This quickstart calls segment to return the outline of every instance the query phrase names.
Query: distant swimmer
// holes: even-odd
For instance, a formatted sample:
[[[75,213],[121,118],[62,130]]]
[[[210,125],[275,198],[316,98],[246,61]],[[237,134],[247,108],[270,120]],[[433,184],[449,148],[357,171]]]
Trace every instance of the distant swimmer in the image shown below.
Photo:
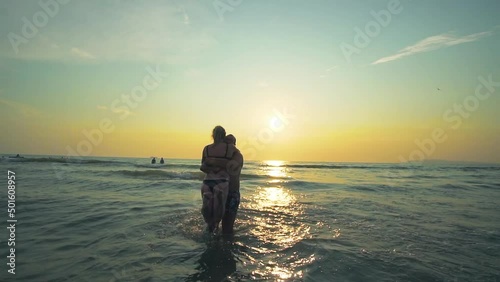
[[[8,158],[23,158],[25,157],[21,157],[18,153],[16,156],[11,156]]]
[[[155,164],[156,162],[156,160],[154,156],[152,160],[151,159],[151,164]]]
[[[162,157],[160,160],[160,164],[164,164],[164,159]]]

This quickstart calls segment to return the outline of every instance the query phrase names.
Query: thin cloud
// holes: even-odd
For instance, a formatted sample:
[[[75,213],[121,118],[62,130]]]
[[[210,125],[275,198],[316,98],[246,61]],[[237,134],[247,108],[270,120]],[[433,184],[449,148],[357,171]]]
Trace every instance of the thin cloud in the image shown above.
[[[259,81],[257,84],[257,86],[261,88],[265,88],[269,87],[269,83],[268,82],[264,80],[265,81]]]
[[[189,25],[190,24],[190,20],[189,16],[185,11],[183,7],[182,11],[183,9],[183,17],[184,21],[183,21],[185,25]]]
[[[97,105],[96,107],[98,110],[105,111],[109,111],[115,114],[122,114],[131,115],[135,115],[137,114],[124,107],[122,108],[116,108],[116,109],[101,105]]]
[[[21,113],[23,116],[28,117],[40,116],[41,112],[35,108],[29,105],[5,99],[0,99],[0,104],[3,104],[10,108],[11,108]]]
[[[196,69],[189,69],[185,71],[184,74],[186,77],[193,78],[198,77],[202,75],[202,72],[200,70]]]
[[[330,75],[332,71],[338,68],[338,66],[334,65],[336,66],[332,66],[326,69],[325,72],[319,75],[320,78],[324,78]]]
[[[376,61],[372,63],[372,65],[384,63],[400,59],[407,56],[439,49],[455,45],[476,41],[484,37],[492,35],[493,34],[492,30],[459,37],[450,33],[446,33],[429,37],[422,40],[413,45],[405,47],[396,53],[396,54],[381,58]]]
[[[15,53],[9,40],[0,41],[0,58],[4,57],[27,60],[59,61],[88,64],[100,61],[135,61],[152,63],[185,64],[198,60],[201,52],[219,45],[217,37],[222,30],[217,24],[218,16],[213,11],[213,7],[204,5],[196,1],[188,1],[182,2],[182,6],[154,1],[147,1],[142,5],[129,5],[127,1],[108,0],[102,3],[99,12],[95,12],[96,6],[89,1],[77,1],[71,4],[71,9],[76,10],[74,23],[84,20],[93,23],[88,25],[66,24],[62,21],[51,22],[40,34],[19,46],[20,52]],[[196,18],[197,25],[193,26],[192,18]],[[6,24],[16,26],[17,22],[13,21]],[[29,4],[39,9],[37,2]],[[22,14],[12,19],[22,18]]]
[[[112,112],[116,114],[126,114],[127,116],[130,115],[137,115],[137,114],[125,108],[121,108],[117,109],[113,109]]]
[[[71,53],[82,58],[89,59],[95,59],[95,56],[85,51],[78,48],[73,47],[71,50]]]
[[[326,68],[326,72],[330,72],[338,67],[339,66],[333,66],[327,69]]]

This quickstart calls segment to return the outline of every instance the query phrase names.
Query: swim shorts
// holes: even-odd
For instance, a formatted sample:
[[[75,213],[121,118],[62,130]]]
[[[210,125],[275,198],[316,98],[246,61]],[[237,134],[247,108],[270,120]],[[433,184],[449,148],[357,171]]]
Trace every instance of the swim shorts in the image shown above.
[[[226,203],[226,214],[235,215],[236,215],[240,202],[240,193],[237,191],[230,191],[228,194],[228,195]]]

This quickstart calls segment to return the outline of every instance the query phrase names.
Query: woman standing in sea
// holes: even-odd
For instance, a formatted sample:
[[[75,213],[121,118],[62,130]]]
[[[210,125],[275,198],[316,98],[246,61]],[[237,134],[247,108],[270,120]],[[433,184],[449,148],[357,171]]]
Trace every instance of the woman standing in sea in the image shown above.
[[[202,184],[201,191],[203,202],[201,211],[209,232],[216,230],[225,213],[225,208],[229,187],[229,180],[230,176],[225,168],[214,168],[207,172]],[[224,142],[226,135],[225,129],[221,126],[216,126],[212,132],[213,143],[205,146],[203,150],[201,163],[203,164],[207,158],[225,159],[230,160],[237,149],[234,145]]]

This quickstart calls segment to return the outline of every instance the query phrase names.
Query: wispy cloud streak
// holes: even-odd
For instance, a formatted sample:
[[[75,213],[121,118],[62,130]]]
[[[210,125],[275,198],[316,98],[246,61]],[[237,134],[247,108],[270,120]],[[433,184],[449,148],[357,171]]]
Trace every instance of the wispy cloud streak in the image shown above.
[[[106,106],[101,105],[97,105],[96,107],[98,110],[105,111],[109,111],[115,114],[120,114],[133,115],[137,115],[136,113],[129,110],[125,108],[116,108],[118,109],[109,108]]]
[[[492,30],[459,37],[451,33],[446,33],[429,37],[422,40],[413,45],[405,47],[399,51],[395,54],[385,57],[381,58],[376,61],[371,64],[373,65],[378,64],[385,63],[403,58],[412,55],[420,53],[427,52],[451,46],[476,41],[484,37],[492,35],[493,34]]]
[[[45,27],[43,32],[30,40],[29,44],[22,44],[22,49],[18,54],[12,52],[12,46],[8,40],[0,41],[0,59],[4,57],[25,60],[60,61],[76,63],[98,63],[104,61],[135,61],[152,63],[187,64],[197,60],[200,56],[200,52],[210,49],[218,45],[217,35],[222,31],[221,27],[211,5],[205,5],[196,1],[183,1],[181,6],[163,1],[146,1],[137,6],[127,1],[109,0],[111,1],[73,1],[58,18]],[[24,13],[1,20],[2,24],[6,21],[6,26],[15,26],[19,18],[24,17]],[[23,1],[28,8],[39,9],[37,1]],[[82,25],[81,21],[89,24]],[[17,4],[11,4],[14,8]]]
[[[189,25],[190,24],[190,20],[189,16],[184,9],[185,8],[182,8],[184,23],[185,25]]]
[[[42,113],[40,111],[33,107],[29,105],[5,99],[0,98],[0,105],[2,104],[15,110],[22,114],[25,117],[33,117],[40,116]]]
[[[79,57],[86,59],[95,59],[95,56],[85,51],[75,47],[74,46],[71,50],[71,53]]]

